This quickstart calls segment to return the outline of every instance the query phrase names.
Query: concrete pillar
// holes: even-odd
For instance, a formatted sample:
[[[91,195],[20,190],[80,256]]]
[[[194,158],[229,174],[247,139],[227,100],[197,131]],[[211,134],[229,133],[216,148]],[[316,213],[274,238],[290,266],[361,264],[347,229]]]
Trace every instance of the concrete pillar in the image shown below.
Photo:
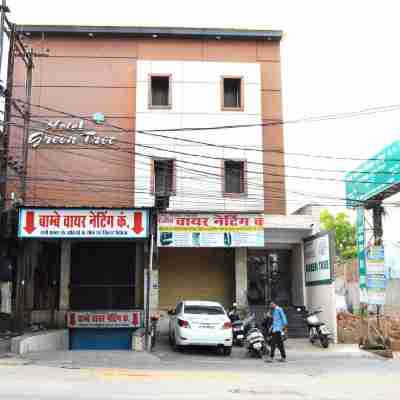
[[[240,309],[247,306],[247,282],[248,284],[247,277],[247,248],[236,248],[235,251],[235,301]]]
[[[65,316],[70,307],[70,283],[71,261],[71,242],[67,240],[61,240],[61,249],[60,272],[60,288],[59,309],[58,322],[59,326],[65,326]]]

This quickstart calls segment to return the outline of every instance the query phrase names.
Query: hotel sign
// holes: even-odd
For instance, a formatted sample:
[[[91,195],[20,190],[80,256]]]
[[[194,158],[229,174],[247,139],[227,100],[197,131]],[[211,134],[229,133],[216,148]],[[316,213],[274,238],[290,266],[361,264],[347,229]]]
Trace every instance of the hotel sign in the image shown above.
[[[220,214],[160,214],[158,220],[158,247],[164,247],[264,247],[264,218],[262,214],[230,214],[222,213]]]
[[[327,284],[331,284],[333,281],[333,251],[331,237],[329,233],[320,233],[304,240],[304,253],[305,275],[305,282],[306,286],[314,286]]]
[[[129,239],[144,238],[148,237],[148,220],[149,218],[147,210],[126,209],[66,209],[20,208],[19,215],[18,238],[76,238],[111,239],[122,238]]]
[[[79,311],[75,312],[68,312],[67,323],[68,328],[136,328],[141,327],[142,320],[141,315],[141,311]]]
[[[105,146],[114,144],[116,138],[112,136],[99,136],[96,131],[86,128],[83,120],[67,122],[63,122],[59,120],[50,121],[42,128],[38,128],[29,134],[28,141],[32,148],[38,148],[43,145],[96,145]]]

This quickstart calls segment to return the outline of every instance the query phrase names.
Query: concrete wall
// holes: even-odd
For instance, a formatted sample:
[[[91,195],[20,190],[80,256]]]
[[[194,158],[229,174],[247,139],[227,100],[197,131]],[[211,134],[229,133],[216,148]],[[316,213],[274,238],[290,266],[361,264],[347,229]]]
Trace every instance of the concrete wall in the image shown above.
[[[322,313],[318,316],[322,321],[326,323],[336,340],[337,338],[337,329],[336,312],[335,289],[335,284],[329,285],[323,285],[306,287],[306,305],[308,309],[322,308]]]
[[[31,352],[48,351],[65,350],[69,350],[69,331],[65,329],[66,330],[60,330],[41,332],[33,334],[25,335],[18,337],[13,338],[11,344],[11,352],[18,354],[23,354]]]
[[[261,69],[259,63],[244,63],[193,61],[139,61],[137,66],[136,113],[136,130],[172,129],[188,127],[205,127],[246,124],[262,124],[261,89]],[[263,152],[248,151],[228,148],[196,145],[169,139],[178,135],[175,131],[160,133],[168,138],[154,137],[143,134],[136,134],[136,151],[153,157],[176,158],[176,194],[170,198],[170,210],[231,210],[240,211],[263,210],[264,206],[263,173]],[[250,128],[229,129],[218,131],[185,132],[181,138],[212,143],[218,146],[242,146],[263,150],[263,133],[261,125]],[[247,173],[247,195],[223,197],[222,159],[237,159],[255,162],[244,168],[252,173]],[[154,198],[151,194],[152,171],[150,158],[136,156],[135,161],[136,206],[153,206]],[[244,84],[244,111],[221,111],[221,76],[235,76],[242,77]],[[149,109],[150,74],[171,75],[172,109]],[[157,147],[158,149],[142,147],[143,145]]]

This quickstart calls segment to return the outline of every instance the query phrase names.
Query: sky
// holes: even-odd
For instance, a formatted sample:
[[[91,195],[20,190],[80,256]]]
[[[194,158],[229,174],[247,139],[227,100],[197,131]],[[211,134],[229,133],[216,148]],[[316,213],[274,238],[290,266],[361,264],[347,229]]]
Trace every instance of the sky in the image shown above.
[[[373,1],[367,0],[245,0],[201,0],[171,0],[165,1],[107,0],[7,0],[11,12],[9,18],[15,23],[46,24],[118,25],[208,27],[263,29],[281,29],[286,33],[282,42],[282,76],[284,121],[290,121],[309,117],[351,112],[376,107],[399,105],[398,110],[344,119],[332,119],[319,122],[301,122],[284,124],[286,164],[297,168],[285,170],[288,176],[296,175],[343,180],[345,175],[341,172],[299,170],[297,167],[346,171],[358,166],[361,161],[294,156],[290,153],[304,153],[316,156],[327,155],[335,157],[368,158],[393,141],[399,139],[400,127],[400,55],[398,48],[400,25],[398,21],[400,2],[388,0]],[[307,202],[343,203],[337,199],[345,197],[344,182],[287,178],[288,208],[289,213]],[[400,241],[396,223],[400,218],[400,212],[391,207],[384,227],[390,240]],[[400,200],[399,196],[389,199],[390,203]]]

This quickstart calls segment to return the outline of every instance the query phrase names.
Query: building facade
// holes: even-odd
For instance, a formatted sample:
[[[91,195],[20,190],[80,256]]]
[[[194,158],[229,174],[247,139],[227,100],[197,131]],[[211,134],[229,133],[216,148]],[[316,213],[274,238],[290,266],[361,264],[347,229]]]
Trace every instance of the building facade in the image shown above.
[[[21,199],[20,217],[16,307],[28,321],[52,320],[60,325],[71,324],[70,318],[91,318],[90,313],[101,310],[109,312],[142,310],[145,304],[145,272],[149,259],[150,214],[161,200],[163,205],[157,216],[157,243],[149,306],[163,315],[181,299],[205,299],[221,301],[228,308],[234,300],[241,306],[263,306],[272,297],[287,307],[308,305],[302,240],[316,232],[313,217],[304,215],[286,216],[284,149],[282,114],[280,46],[282,31],[268,31],[161,28],[59,26],[19,26],[18,31],[35,53],[29,131],[25,137],[21,120],[11,117],[9,155],[22,161],[27,148],[27,167],[26,180],[9,169],[6,190],[6,199]],[[25,67],[16,57],[12,89],[13,107],[24,107]],[[100,336],[103,321],[108,315],[95,315]],[[280,278],[271,285],[272,268]],[[114,225],[124,217],[125,225]],[[121,228],[130,232],[122,238]],[[139,235],[134,229],[138,226],[143,228]],[[120,328],[128,329],[135,327],[122,324]],[[142,223],[134,220],[140,214]]]

